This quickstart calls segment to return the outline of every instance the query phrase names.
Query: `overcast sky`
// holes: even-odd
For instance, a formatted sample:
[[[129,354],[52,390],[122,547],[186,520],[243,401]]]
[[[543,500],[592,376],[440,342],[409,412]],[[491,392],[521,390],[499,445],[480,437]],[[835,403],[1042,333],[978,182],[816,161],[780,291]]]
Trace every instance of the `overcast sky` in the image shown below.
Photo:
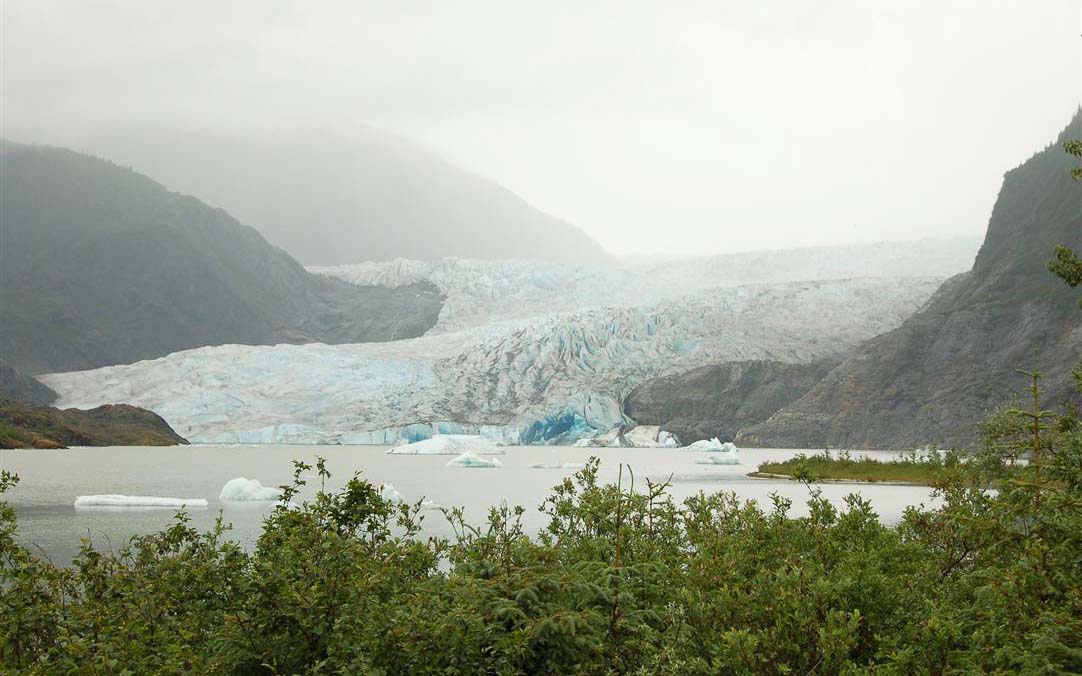
[[[359,123],[398,132],[458,164],[498,181],[540,208],[579,225],[614,253],[717,253],[759,248],[983,234],[1002,174],[1054,139],[1082,100],[1080,0],[764,0],[688,2],[420,1],[345,2],[6,0],[2,0],[2,108],[4,134],[23,140],[75,145],[89,127],[148,123],[217,131],[287,128],[347,129]]]

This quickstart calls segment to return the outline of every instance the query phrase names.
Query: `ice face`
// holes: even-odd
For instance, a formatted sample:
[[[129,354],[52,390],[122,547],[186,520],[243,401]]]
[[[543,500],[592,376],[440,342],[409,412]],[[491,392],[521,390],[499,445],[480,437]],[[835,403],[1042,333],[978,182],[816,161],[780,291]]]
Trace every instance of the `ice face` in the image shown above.
[[[497,468],[503,466],[497,458],[484,458],[471,451],[467,451],[448,462],[446,466],[451,467],[491,468]]]
[[[248,479],[243,476],[226,481],[219,495],[219,500],[224,501],[274,501],[280,499],[282,494],[280,489],[272,487],[265,487],[257,479]]]
[[[265,443],[390,444],[419,441],[441,435],[473,435],[504,443],[571,443],[630,423],[621,410],[623,399],[634,386],[650,378],[724,361],[754,359],[804,362],[838,352],[898,325],[933,293],[938,279],[855,279],[707,289],[679,295],[649,291],[649,283],[624,271],[610,272],[514,261],[490,263],[444,261],[430,264],[411,263],[401,277],[444,278],[451,318],[428,335],[411,340],[353,345],[218,346],[190,350],[135,364],[41,377],[60,394],[59,406],[87,408],[106,403],[131,403],[157,412],[181,435],[196,443]]]
[[[78,496],[73,503],[76,508],[99,507],[164,507],[173,508],[196,507],[208,507],[207,499],[197,498],[184,498],[145,496],[133,496],[117,494],[101,494],[97,495]]]

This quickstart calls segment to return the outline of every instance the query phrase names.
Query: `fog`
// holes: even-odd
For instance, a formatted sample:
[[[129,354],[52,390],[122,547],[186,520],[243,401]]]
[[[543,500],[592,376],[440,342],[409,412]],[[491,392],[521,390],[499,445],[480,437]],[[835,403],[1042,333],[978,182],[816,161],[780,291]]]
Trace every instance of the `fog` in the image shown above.
[[[2,6],[2,128],[7,138],[85,148],[105,131],[135,126],[229,135],[257,131],[345,135],[366,126],[401,134],[451,162],[501,183],[542,210],[577,225],[614,254],[707,254],[751,249],[982,235],[1003,173],[1051,141],[1079,104],[1082,75],[1078,34],[1082,16],[1078,0],[1031,2],[948,0],[892,0],[531,3],[484,2],[73,2],[6,0]]]

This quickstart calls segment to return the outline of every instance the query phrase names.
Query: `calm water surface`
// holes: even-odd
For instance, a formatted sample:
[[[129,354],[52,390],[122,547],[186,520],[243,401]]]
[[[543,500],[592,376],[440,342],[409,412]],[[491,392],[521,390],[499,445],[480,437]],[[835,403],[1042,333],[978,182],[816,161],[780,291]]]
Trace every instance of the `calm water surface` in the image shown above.
[[[77,495],[108,493],[207,499],[209,507],[188,509],[194,527],[208,529],[220,513],[234,527],[229,536],[249,547],[259,535],[263,518],[273,507],[271,503],[219,502],[217,497],[225,481],[243,475],[273,487],[290,481],[293,458],[314,464],[316,455],[326,457],[332,476],[327,488],[338,488],[356,471],[372,483],[391,483],[410,503],[423,497],[447,507],[462,506],[471,522],[481,523],[490,507],[504,502],[526,506],[525,525],[535,533],[548,522],[537,509],[552,488],[574,469],[534,469],[532,463],[584,463],[591,455],[601,458],[601,478],[615,482],[621,462],[633,468],[639,487],[647,476],[656,481],[672,478],[671,494],[679,500],[701,492],[727,491],[768,506],[772,492],[794,499],[793,515],[805,514],[806,487],[796,482],[748,478],[761,461],[790,458],[801,450],[742,449],[740,466],[707,466],[694,464],[694,459],[708,454],[666,449],[592,449],[561,447],[507,447],[500,469],[445,468],[450,456],[385,455],[383,446],[309,446],[255,445],[245,446],[128,447],[0,451],[0,465],[20,475],[20,484],[5,497],[18,513],[20,539],[59,564],[67,564],[78,551],[80,538],[89,537],[96,548],[117,549],[134,535],[155,532],[170,523],[176,510],[157,508],[75,508],[72,503]],[[823,484],[823,495],[838,504],[851,492],[868,498],[884,522],[896,523],[908,505],[934,504],[928,488],[907,486]],[[440,511],[425,512],[424,528],[429,534],[450,535],[452,531]]]

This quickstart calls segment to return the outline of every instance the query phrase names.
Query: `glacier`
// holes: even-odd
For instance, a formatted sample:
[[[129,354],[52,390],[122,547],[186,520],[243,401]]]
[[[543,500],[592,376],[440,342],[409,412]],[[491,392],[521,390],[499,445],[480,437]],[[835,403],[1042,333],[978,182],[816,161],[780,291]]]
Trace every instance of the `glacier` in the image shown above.
[[[88,371],[44,375],[41,380],[60,394],[57,406],[87,408],[107,403],[128,403],[153,410],[192,443],[393,444],[418,442],[441,435],[475,435],[502,444],[568,444],[635,423],[623,415],[623,397],[644,380],[723,361],[761,359],[800,363],[835,354],[897,326],[931,297],[941,277],[872,277],[735,285],[739,280],[719,269],[711,280],[686,279],[655,284],[650,276],[633,271],[519,261],[394,261],[316,270],[358,283],[406,284],[421,278],[435,283],[448,298],[435,328],[419,338],[384,343],[252,346],[226,345],[187,350],[156,359]]]

